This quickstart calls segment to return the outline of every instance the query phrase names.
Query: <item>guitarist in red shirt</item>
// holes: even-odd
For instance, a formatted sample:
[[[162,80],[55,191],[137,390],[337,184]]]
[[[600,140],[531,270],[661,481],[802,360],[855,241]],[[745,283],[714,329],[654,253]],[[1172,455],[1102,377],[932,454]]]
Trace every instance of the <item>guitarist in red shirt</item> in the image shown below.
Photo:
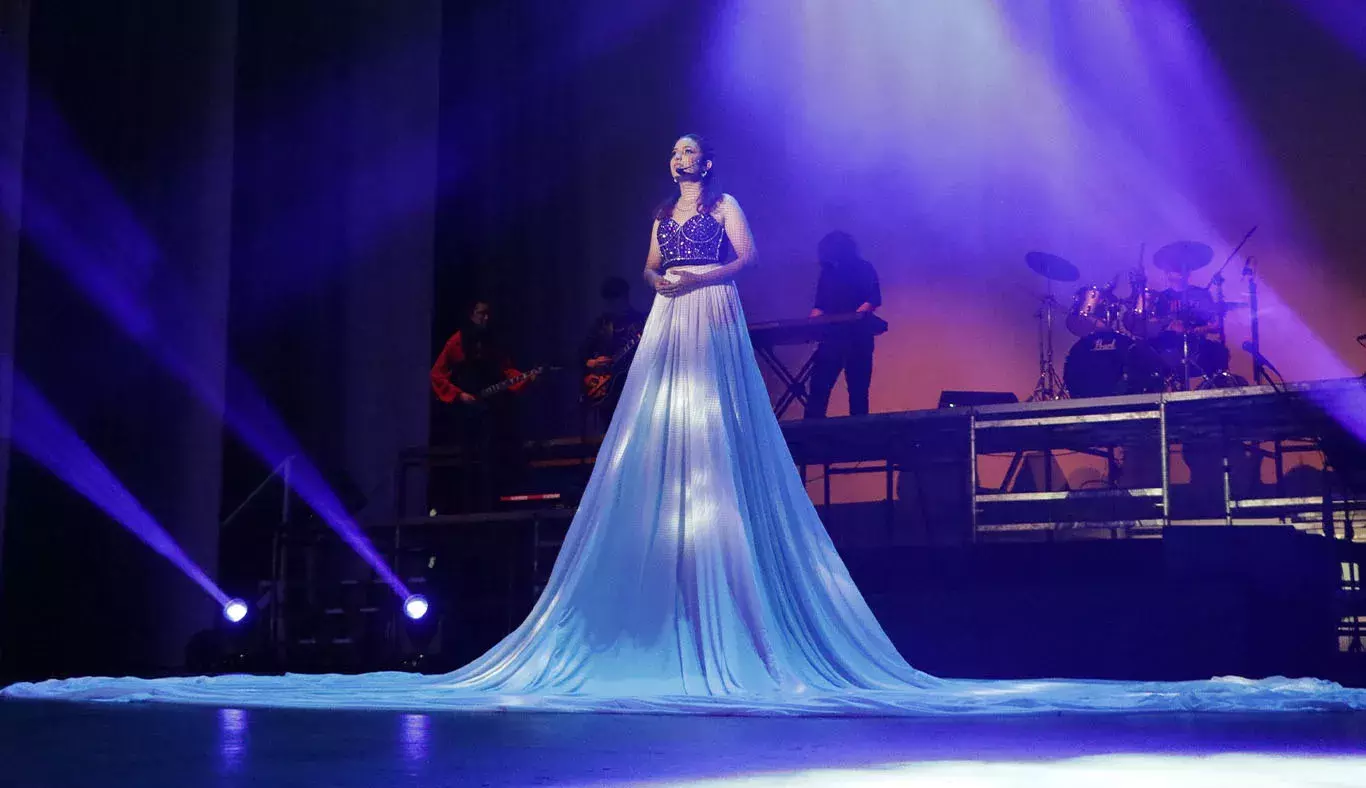
[[[599,425],[604,432],[610,421],[620,397],[623,383],[647,316],[634,309],[629,300],[629,284],[625,279],[613,276],[604,281],[600,292],[606,308],[594,322],[580,349],[579,357],[584,360],[581,399],[588,417],[596,414]]]
[[[430,378],[434,393],[441,402],[456,405],[455,409],[441,408],[433,414],[433,443],[462,445],[472,453],[474,473],[463,476],[465,497],[458,501],[459,491],[450,484],[433,482],[428,491],[432,506],[444,514],[457,509],[490,508],[497,496],[520,479],[525,466],[517,408],[512,396],[520,392],[541,373],[539,369],[524,374],[515,368],[490,331],[492,308],[487,300],[474,302],[465,324],[448,339],[431,369]]]
[[[435,362],[430,374],[433,389],[437,397],[445,403],[473,404],[477,402],[479,391],[504,380],[520,380],[507,388],[513,392],[518,392],[539,374],[535,371],[524,375],[512,365],[508,356],[497,347],[489,332],[491,305],[485,301],[478,301],[473,306],[466,324],[449,338]]]

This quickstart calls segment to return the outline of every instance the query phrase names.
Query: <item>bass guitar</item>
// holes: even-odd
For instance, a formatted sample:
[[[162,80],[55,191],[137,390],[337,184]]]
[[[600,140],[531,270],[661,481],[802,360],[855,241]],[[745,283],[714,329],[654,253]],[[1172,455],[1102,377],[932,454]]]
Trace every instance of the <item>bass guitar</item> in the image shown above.
[[[608,401],[619,389],[624,380],[624,367],[640,341],[642,334],[636,333],[625,342],[620,350],[611,356],[607,364],[601,367],[589,370],[583,377],[581,402],[588,407],[597,407]]]

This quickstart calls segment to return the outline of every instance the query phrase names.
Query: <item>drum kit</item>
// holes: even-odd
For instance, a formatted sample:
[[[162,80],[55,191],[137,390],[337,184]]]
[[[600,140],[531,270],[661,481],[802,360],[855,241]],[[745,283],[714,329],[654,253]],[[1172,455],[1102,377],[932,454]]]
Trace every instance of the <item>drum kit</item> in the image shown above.
[[[1214,251],[1207,245],[1187,240],[1165,245],[1153,255],[1153,265],[1166,274],[1169,287],[1161,291],[1149,287],[1142,265],[1142,250],[1138,266],[1128,276],[1130,295],[1121,298],[1115,292],[1122,275],[1118,274],[1105,284],[1084,284],[1077,288],[1063,320],[1064,327],[1078,339],[1068,351],[1060,379],[1053,364],[1053,314],[1062,310],[1052,293],[1053,282],[1069,284],[1080,281],[1080,270],[1066,259],[1043,252],[1029,252],[1025,263],[1048,284],[1036,315],[1039,334],[1039,377],[1030,401],[1078,397],[1093,397],[1246,385],[1247,381],[1231,373],[1223,319],[1228,312],[1249,307],[1247,303],[1224,301],[1222,289],[1222,266],[1205,288],[1190,286],[1190,274],[1211,264]]]

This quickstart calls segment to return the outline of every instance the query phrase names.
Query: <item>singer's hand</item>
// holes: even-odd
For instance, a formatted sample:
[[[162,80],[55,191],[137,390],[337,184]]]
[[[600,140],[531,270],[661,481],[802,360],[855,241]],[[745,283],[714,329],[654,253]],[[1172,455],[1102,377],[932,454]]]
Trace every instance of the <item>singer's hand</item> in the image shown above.
[[[694,273],[686,271],[679,271],[675,273],[676,280],[661,280],[665,287],[657,289],[660,294],[670,297],[681,295],[699,286],[701,281],[700,276]]]
[[[461,392],[457,400],[462,404],[471,404],[476,402],[477,398],[470,394],[465,392]]]

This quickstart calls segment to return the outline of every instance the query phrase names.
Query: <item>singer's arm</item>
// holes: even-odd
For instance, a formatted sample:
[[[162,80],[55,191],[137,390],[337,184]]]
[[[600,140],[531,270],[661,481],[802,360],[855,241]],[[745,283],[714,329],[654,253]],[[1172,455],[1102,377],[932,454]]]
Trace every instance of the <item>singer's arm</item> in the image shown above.
[[[662,275],[662,257],[658,242],[658,234],[659,221],[657,218],[652,224],[645,268],[642,276],[653,291],[662,292],[662,288],[668,284]]]

